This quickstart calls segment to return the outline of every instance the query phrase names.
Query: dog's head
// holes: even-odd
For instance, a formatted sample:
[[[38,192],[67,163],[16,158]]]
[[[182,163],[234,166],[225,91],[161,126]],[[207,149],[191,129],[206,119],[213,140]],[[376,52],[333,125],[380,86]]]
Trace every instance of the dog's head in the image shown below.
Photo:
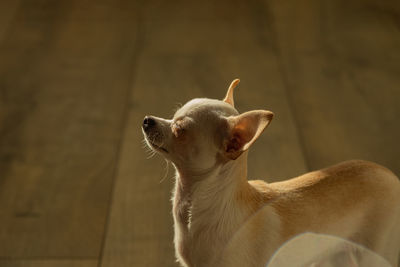
[[[237,159],[243,152],[247,150],[263,131],[272,119],[273,113],[269,111],[259,110],[250,111],[241,114],[234,108],[233,91],[240,80],[236,79],[231,84],[223,101],[203,98],[191,100],[179,109],[174,115],[172,119],[165,119],[153,116],[145,116],[143,123],[142,128],[146,141],[150,148],[160,153],[166,158],[171,161],[177,166],[199,171],[211,168],[217,164]]]

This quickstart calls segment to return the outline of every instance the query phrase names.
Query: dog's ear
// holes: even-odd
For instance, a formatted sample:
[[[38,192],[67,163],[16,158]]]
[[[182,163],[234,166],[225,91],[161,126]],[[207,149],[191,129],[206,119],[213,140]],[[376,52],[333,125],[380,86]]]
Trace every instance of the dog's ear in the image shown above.
[[[234,107],[234,98],[233,96],[234,88],[239,84],[240,80],[238,79],[234,79],[236,80],[233,80],[229,87],[225,97],[223,100],[224,102],[228,103]]]
[[[233,160],[237,158],[252,145],[255,141],[265,129],[272,119],[274,114],[270,111],[258,110],[251,111],[235,116],[229,117],[228,120],[229,128],[228,139],[224,143],[224,150],[226,157]]]

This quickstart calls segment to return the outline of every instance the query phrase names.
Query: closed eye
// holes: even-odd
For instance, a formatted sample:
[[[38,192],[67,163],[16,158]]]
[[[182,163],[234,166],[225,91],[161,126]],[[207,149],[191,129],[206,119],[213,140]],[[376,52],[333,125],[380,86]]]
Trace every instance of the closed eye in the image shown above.
[[[174,122],[171,127],[172,132],[176,138],[177,137],[182,136],[182,135],[185,131],[185,129],[183,127],[181,122],[179,121],[175,122]]]

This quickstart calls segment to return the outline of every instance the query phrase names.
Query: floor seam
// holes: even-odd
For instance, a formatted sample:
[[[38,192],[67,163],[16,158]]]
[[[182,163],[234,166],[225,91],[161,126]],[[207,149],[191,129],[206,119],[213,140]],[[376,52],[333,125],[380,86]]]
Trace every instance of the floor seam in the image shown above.
[[[130,104],[132,92],[132,87],[134,83],[136,76],[135,76],[138,63],[139,56],[142,49],[144,37],[144,33],[143,24],[140,16],[138,16],[137,23],[137,32],[136,39],[134,42],[134,46],[131,59],[132,63],[131,64],[129,73],[131,77],[128,83],[128,87],[126,95],[126,99],[123,114],[122,122],[120,128],[120,134],[119,141],[117,147],[115,163],[111,188],[109,205],[107,212],[106,222],[104,228],[100,251],[98,261],[98,267],[102,266],[107,237],[108,235],[110,222],[111,218],[110,217],[113,205],[114,199],[114,193],[117,181],[117,177],[119,166],[122,149],[123,142],[125,139],[125,135],[129,118],[130,108]]]
[[[283,89],[285,93],[288,105],[288,109],[289,113],[292,118],[296,131],[295,135],[297,136],[298,143],[300,147],[301,153],[303,155],[303,159],[306,171],[311,171],[310,167],[310,163],[307,155],[306,148],[302,134],[300,130],[299,123],[298,119],[293,109],[294,105],[293,100],[289,91],[290,83],[284,66],[282,52],[279,46],[278,41],[278,35],[276,30],[274,17],[269,7],[263,4],[266,14],[265,18],[270,18],[270,20],[266,27],[270,32],[273,37],[272,47],[277,57],[278,70],[282,77]]]

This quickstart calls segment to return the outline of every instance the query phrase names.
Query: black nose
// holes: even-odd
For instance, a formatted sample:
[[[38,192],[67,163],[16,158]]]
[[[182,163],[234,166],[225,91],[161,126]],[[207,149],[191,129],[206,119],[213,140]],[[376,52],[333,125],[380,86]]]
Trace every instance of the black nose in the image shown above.
[[[146,131],[151,128],[156,124],[156,122],[152,117],[148,116],[147,115],[144,119],[142,126],[145,131]]]

